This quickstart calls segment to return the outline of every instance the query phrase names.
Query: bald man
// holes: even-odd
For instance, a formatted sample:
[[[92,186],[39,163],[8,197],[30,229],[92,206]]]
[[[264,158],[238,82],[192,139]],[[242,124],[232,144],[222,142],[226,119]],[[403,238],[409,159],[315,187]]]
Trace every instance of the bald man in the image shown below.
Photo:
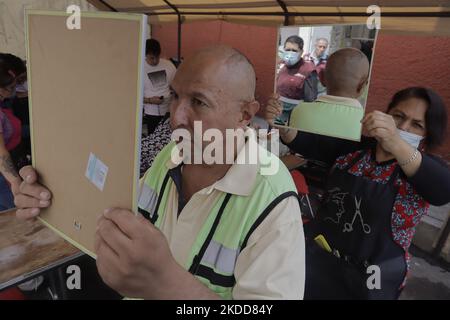
[[[367,83],[369,75],[369,62],[365,54],[360,50],[353,48],[345,48],[337,51],[330,56],[325,71],[325,82],[328,95],[343,97],[347,98],[356,99],[361,95]]]
[[[170,108],[172,130],[184,138],[165,147],[159,154],[141,181],[138,217],[127,209],[111,208],[100,214],[96,236],[97,268],[104,282],[123,295],[129,297],[156,299],[302,299],[304,289],[304,237],[299,205],[295,187],[289,173],[276,157],[258,145],[252,130],[247,127],[260,106],[255,100],[255,72],[248,60],[240,52],[225,46],[216,46],[201,50],[181,64],[172,83],[173,98]],[[179,146],[187,144],[193,150],[207,151],[205,143],[192,147],[192,136],[198,135],[196,121],[201,121],[202,136],[210,128],[223,134],[228,129],[239,133],[229,139],[235,140],[245,132],[244,143],[234,148],[224,148],[223,156],[213,163],[207,163],[203,158],[200,163],[192,162],[186,149],[179,155]],[[24,180],[20,193],[15,200],[18,207],[17,216],[29,219],[38,214],[41,208],[50,205],[50,192],[36,182],[37,173],[29,166],[19,172]],[[259,160],[255,163],[241,161],[248,152],[256,152]],[[263,174],[262,167],[276,163],[278,170],[270,175]],[[225,136],[223,145],[231,141]],[[231,162],[220,161],[231,157]]]
[[[313,103],[323,103],[327,104],[331,107],[334,105],[343,105],[358,108],[364,108],[358,100],[363,93],[369,77],[369,62],[366,56],[360,50],[353,48],[344,48],[334,52],[329,58],[325,70],[324,80],[327,90],[327,94],[319,96]],[[275,119],[282,111],[282,103],[274,96],[268,101],[265,113],[265,117],[268,122],[273,124]],[[297,136],[301,135],[300,131],[283,128],[280,131],[280,137],[285,144],[289,145]]]

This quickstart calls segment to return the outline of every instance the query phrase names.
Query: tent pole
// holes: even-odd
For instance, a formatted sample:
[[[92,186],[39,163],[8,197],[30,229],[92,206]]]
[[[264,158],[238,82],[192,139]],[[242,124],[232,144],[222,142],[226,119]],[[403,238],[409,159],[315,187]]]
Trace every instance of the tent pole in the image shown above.
[[[181,61],[181,41],[182,17],[180,12],[177,7],[166,0],[164,0],[165,3],[174,10],[178,17],[178,39],[177,58],[179,64]]]
[[[284,26],[288,26],[289,24],[289,13],[286,5],[283,0],[277,0],[277,2],[282,9],[284,13]]]
[[[106,2],[107,1],[102,0],[98,0],[98,2],[99,2],[103,5],[110,9],[110,10],[114,12],[118,12],[118,10],[113,7]]]
[[[193,11],[188,11],[179,13],[182,15],[186,15],[221,16],[277,16],[300,17],[369,17],[371,14],[360,12],[306,12],[302,13],[296,12],[243,12],[207,12],[201,11],[197,12]],[[450,17],[450,11],[443,11],[441,12],[386,12],[381,14],[381,17],[413,17],[436,18],[446,18]],[[146,14],[155,16],[156,15],[173,15],[178,13],[166,12],[161,13],[149,12],[143,12]]]
[[[177,62],[180,63],[181,63],[181,40],[182,22],[181,16],[182,15],[178,14],[178,40],[177,57]]]

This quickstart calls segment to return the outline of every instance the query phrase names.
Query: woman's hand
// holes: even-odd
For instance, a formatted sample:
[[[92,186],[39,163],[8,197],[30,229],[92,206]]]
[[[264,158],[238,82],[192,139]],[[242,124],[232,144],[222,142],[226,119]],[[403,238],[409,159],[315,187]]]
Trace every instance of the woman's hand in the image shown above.
[[[21,219],[31,219],[39,215],[41,209],[50,206],[51,202],[51,195],[50,191],[38,183],[38,173],[30,166],[26,166],[21,169],[19,173],[23,180],[23,181],[20,185],[18,194],[14,194],[14,201],[17,208],[16,216]]]
[[[406,143],[401,138],[398,132],[396,124],[392,116],[388,114],[378,111],[374,111],[369,113],[364,117],[362,121],[362,125],[363,135],[375,138],[384,150],[390,153],[395,155],[398,147]]]
[[[422,159],[420,152],[415,156],[415,149],[400,137],[396,124],[392,116],[379,111],[375,111],[366,115],[362,121],[363,129],[363,135],[375,138],[383,149],[393,155],[401,166],[401,168],[407,177],[413,176],[417,171],[421,163]]]

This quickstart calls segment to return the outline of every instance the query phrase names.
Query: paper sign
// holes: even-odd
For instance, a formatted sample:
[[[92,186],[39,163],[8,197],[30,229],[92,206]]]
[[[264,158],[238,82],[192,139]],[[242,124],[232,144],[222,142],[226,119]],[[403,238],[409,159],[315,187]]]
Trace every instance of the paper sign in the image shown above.
[[[108,171],[108,167],[99,159],[92,153],[90,153],[87,167],[86,172],[85,174],[89,181],[95,185],[99,190],[103,191],[107,176]]]

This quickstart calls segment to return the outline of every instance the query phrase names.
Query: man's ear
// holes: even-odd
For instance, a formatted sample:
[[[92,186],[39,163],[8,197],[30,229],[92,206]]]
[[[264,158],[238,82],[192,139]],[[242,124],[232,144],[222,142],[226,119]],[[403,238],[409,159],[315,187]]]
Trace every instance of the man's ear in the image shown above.
[[[250,124],[251,120],[259,110],[260,109],[260,105],[258,101],[254,100],[253,101],[243,104],[241,111],[242,117],[239,123],[242,127],[246,127]]]
[[[368,78],[369,76],[368,75],[362,79],[358,85],[357,89],[357,93],[360,95],[368,83]]]

